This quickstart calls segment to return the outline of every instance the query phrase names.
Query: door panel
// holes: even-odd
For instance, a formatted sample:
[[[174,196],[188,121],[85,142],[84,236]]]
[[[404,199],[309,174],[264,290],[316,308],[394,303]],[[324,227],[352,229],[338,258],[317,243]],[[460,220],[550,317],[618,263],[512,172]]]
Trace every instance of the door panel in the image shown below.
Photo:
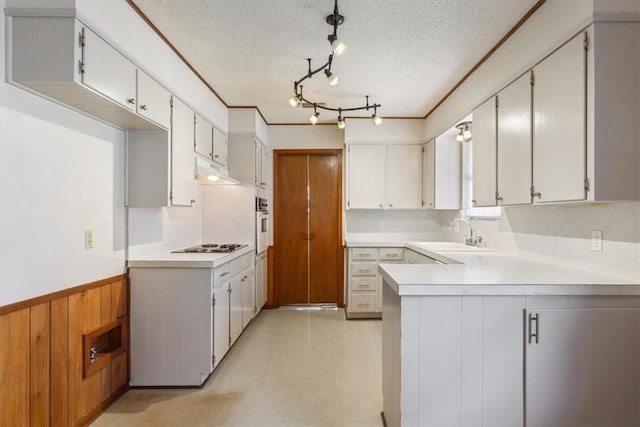
[[[308,253],[307,246],[309,241],[304,239],[307,234],[307,156],[299,155],[287,155],[281,154],[279,158],[277,187],[278,201],[277,221],[276,228],[277,232],[274,237],[277,254],[275,270],[276,280],[278,287],[280,304],[308,304]]]
[[[338,189],[339,183],[338,176],[340,172],[337,155],[311,155],[309,159],[309,228],[310,232],[309,241],[309,303],[333,303],[337,301],[338,254],[336,250],[338,246]]]

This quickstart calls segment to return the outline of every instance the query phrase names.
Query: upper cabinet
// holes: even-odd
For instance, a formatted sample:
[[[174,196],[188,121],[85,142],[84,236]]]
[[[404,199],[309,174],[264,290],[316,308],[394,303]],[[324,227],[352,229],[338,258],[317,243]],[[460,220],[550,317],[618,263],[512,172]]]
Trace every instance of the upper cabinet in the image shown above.
[[[637,142],[640,131],[640,97],[630,95],[640,93],[640,52],[637,48],[637,41],[640,37],[640,22],[597,22],[568,41],[523,75],[473,112],[474,131],[473,148],[473,206],[514,205],[585,201],[640,200],[640,147]]]
[[[164,125],[154,120],[150,122],[138,109],[136,73],[137,67],[116,49],[80,21],[72,17],[49,17],[11,16],[8,36],[9,52],[7,72],[8,81],[57,100],[78,110],[110,123],[127,129],[140,130],[154,130],[166,125],[166,114]],[[168,113],[168,104],[164,107]]]
[[[137,69],[137,87],[136,112],[140,115],[152,121],[165,128],[170,128],[170,119],[171,113],[170,109],[171,97],[171,93],[149,76],[143,70]]]
[[[472,202],[474,207],[494,206],[496,203],[497,168],[496,170],[497,136],[496,101],[494,96],[476,108],[473,112],[472,169],[473,177]]]
[[[253,184],[258,188],[263,189],[267,188],[269,166],[268,159],[268,150],[256,136],[255,134],[230,134],[228,151],[229,159],[229,175],[233,178],[241,182],[248,184]]]
[[[347,146],[347,168],[346,209],[383,209],[385,206],[385,179],[386,149],[385,145],[379,144],[374,145],[364,144],[352,144]]]
[[[347,180],[346,205],[347,209],[420,209],[422,205],[422,149],[420,144],[348,144],[347,149]]]
[[[526,73],[497,94],[497,191],[494,199],[500,206],[531,204],[532,166],[532,146],[531,129],[532,99],[531,92],[532,73]],[[474,145],[474,156],[476,154]]]
[[[193,151],[194,139],[194,112],[186,105],[177,98],[173,97],[172,102],[171,129],[171,205],[178,206],[192,206],[196,201],[196,189],[194,180],[195,170],[195,160]]]
[[[533,162],[533,188],[531,192],[538,202],[576,201],[586,199],[586,95],[586,47],[587,33],[576,36],[539,64],[533,69],[534,85],[534,116],[533,131],[534,139]]]
[[[440,136],[426,143],[423,149],[423,204],[426,209],[461,209],[461,167],[462,152],[460,143],[455,140],[456,132],[448,131]]]
[[[220,166],[227,167],[227,138],[225,134],[215,127],[200,115],[196,113],[194,122],[195,130],[195,134],[194,151],[198,154],[205,157],[209,160],[211,160]]]

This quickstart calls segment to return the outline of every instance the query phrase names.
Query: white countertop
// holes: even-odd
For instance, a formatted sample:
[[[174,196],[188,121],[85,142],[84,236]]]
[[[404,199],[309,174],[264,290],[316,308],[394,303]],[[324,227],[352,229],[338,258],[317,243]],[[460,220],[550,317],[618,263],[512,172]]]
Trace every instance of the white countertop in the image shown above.
[[[131,268],[145,267],[166,268],[214,268],[242,255],[255,251],[255,245],[251,244],[246,247],[242,248],[231,253],[177,253],[167,252],[140,258],[128,260],[127,266]]]
[[[434,235],[427,233],[348,233],[345,237],[345,245],[348,247],[405,247],[405,242],[412,241],[430,241],[434,240]]]
[[[437,250],[433,248],[446,247],[442,242],[408,242],[405,246],[430,257],[450,264],[381,264],[378,269],[387,283],[400,295],[629,295],[640,296],[640,282],[570,268],[560,265],[492,251],[487,249],[461,248],[463,250]]]

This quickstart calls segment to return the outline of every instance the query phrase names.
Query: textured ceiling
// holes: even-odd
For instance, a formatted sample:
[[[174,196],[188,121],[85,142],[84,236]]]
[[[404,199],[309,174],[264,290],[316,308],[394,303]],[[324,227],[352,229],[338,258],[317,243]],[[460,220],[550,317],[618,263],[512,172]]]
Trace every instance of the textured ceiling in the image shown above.
[[[371,102],[383,104],[377,114],[386,117],[423,117],[535,4],[537,0],[339,0],[339,8],[346,21],[338,29],[338,38],[348,46],[345,54],[334,59],[332,70],[341,78],[338,87],[329,87],[323,74],[319,73],[304,83],[304,97],[329,106],[346,108],[363,105],[367,94]],[[288,107],[287,99],[293,94],[293,83],[307,72],[306,58],[311,57],[314,69],[327,61],[331,49],[327,37],[333,30],[324,20],[333,10],[334,0],[132,0],[135,4],[190,63],[229,106],[257,106],[269,123],[307,123],[311,110]],[[320,122],[336,122],[336,113],[321,111]],[[370,113],[348,113],[350,117]]]

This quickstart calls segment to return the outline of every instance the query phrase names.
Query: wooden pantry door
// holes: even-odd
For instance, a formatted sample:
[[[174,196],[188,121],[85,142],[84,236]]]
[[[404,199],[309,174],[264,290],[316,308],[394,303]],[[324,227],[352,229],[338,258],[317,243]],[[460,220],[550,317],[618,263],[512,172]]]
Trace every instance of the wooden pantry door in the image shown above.
[[[274,305],[333,303],[343,306],[343,265],[341,200],[342,178],[341,152],[337,150],[276,150],[274,158],[274,279]]]

